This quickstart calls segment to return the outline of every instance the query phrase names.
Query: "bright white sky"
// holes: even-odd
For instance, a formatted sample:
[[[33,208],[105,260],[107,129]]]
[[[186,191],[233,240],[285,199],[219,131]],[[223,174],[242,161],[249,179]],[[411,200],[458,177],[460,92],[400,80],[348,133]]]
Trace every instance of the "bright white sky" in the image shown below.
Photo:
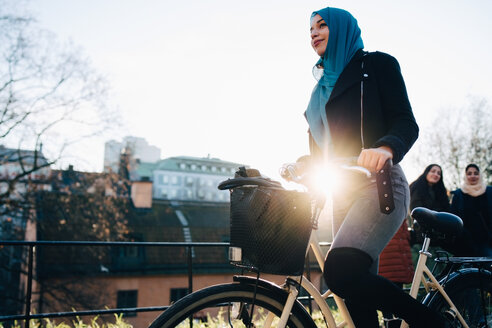
[[[162,150],[162,158],[181,155],[203,157],[209,155],[228,161],[245,163],[275,178],[282,163],[293,161],[299,156],[307,153],[307,126],[303,114],[315,82],[310,70],[317,58],[309,43],[309,19],[311,12],[329,5],[349,10],[358,19],[366,49],[388,52],[399,60],[416,118],[422,129],[429,128],[429,123],[440,108],[455,108],[466,103],[470,95],[492,99],[492,67],[490,63],[492,26],[492,0],[415,0],[411,1],[355,0],[348,1],[288,0],[173,0],[91,0],[77,1],[55,0],[33,0],[29,6],[41,27],[53,31],[61,41],[70,39],[82,48],[97,70],[107,76],[113,91],[111,102],[120,108],[126,124],[120,134],[107,137],[118,140],[127,135],[142,137]],[[76,169],[101,171],[102,167],[104,139],[95,144],[87,144],[77,152],[88,161],[74,164]],[[414,167],[407,159],[402,162],[411,182],[424,168]]]

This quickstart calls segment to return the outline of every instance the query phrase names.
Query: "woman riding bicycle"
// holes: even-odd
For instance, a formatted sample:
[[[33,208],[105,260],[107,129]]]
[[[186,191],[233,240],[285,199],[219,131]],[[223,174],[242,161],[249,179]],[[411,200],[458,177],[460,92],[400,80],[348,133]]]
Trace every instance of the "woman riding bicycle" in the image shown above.
[[[348,176],[344,181],[344,187],[336,191],[333,199],[334,209],[333,231],[335,235],[332,246],[325,260],[324,276],[329,287],[333,292],[345,299],[356,327],[379,327],[376,309],[390,312],[402,318],[413,327],[445,327],[443,319],[436,313],[418,302],[389,281],[377,275],[378,257],[380,253],[401,225],[407,214],[409,199],[408,184],[399,163],[418,137],[418,127],[414,118],[398,63],[392,56],[379,52],[368,53],[364,51],[360,30],[354,17],[346,11],[334,8],[325,8],[313,13],[311,17],[311,45],[320,57],[313,71],[320,77],[313,91],[305,115],[309,125],[310,146],[312,158],[317,162],[343,158],[357,157],[357,163],[373,172],[380,172],[387,161],[392,160],[391,179],[394,209],[391,205],[391,196],[386,192],[378,194],[378,184],[371,180]],[[379,185],[380,191],[386,186]]]

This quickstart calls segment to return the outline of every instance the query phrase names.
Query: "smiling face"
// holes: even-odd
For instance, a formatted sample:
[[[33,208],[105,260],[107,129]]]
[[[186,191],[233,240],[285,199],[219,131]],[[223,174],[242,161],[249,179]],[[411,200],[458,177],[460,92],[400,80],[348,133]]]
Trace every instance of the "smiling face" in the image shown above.
[[[323,57],[328,43],[329,35],[329,31],[328,27],[326,23],[319,14],[312,17],[310,26],[311,40],[311,44],[316,53],[321,57]]]
[[[480,172],[474,167],[469,167],[466,171],[466,176],[467,182],[471,185],[475,185],[479,182],[480,176]]]
[[[433,185],[438,182],[441,178],[441,170],[439,166],[433,166],[429,171],[426,176],[426,179],[429,185]]]

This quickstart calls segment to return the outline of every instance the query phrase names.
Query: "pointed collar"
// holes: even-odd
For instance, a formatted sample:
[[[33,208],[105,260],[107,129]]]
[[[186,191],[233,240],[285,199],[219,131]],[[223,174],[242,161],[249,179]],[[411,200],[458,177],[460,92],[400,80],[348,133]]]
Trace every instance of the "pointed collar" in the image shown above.
[[[360,82],[362,77],[362,72],[361,68],[362,62],[362,58],[368,53],[360,49],[355,53],[353,57],[344,69],[337,80],[328,102],[332,101],[334,99],[355,83]]]

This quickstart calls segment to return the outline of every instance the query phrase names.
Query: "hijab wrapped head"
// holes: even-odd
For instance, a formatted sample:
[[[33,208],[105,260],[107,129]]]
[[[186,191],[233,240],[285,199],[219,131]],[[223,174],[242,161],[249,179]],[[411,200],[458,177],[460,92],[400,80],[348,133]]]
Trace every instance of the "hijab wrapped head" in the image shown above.
[[[329,38],[324,55],[320,59],[317,64],[323,67],[325,77],[331,86],[334,86],[336,80],[340,74],[356,52],[364,47],[361,35],[361,31],[355,18],[347,11],[336,8],[327,7],[312,13],[311,18],[317,14],[321,16],[327,25],[329,30]]]
[[[364,47],[357,21],[349,12],[336,8],[328,7],[312,13],[311,19],[317,14],[321,16],[327,25],[329,30],[329,37],[324,55],[316,62],[316,67],[322,68],[323,73],[313,91],[311,97],[308,107],[305,113],[313,138],[316,143],[324,152],[329,151],[332,147],[330,134],[325,110],[325,106],[329,99],[332,91],[339,76],[358,50]]]
[[[479,168],[478,165],[471,163],[473,164],[468,164],[465,169],[465,175],[461,190],[465,193],[473,197],[477,197],[485,193],[486,189],[486,184],[483,179],[482,173],[481,173]],[[479,173],[479,178],[478,182],[474,185],[471,185],[468,181],[466,174],[466,173],[470,167],[471,169],[471,167],[475,168]]]

